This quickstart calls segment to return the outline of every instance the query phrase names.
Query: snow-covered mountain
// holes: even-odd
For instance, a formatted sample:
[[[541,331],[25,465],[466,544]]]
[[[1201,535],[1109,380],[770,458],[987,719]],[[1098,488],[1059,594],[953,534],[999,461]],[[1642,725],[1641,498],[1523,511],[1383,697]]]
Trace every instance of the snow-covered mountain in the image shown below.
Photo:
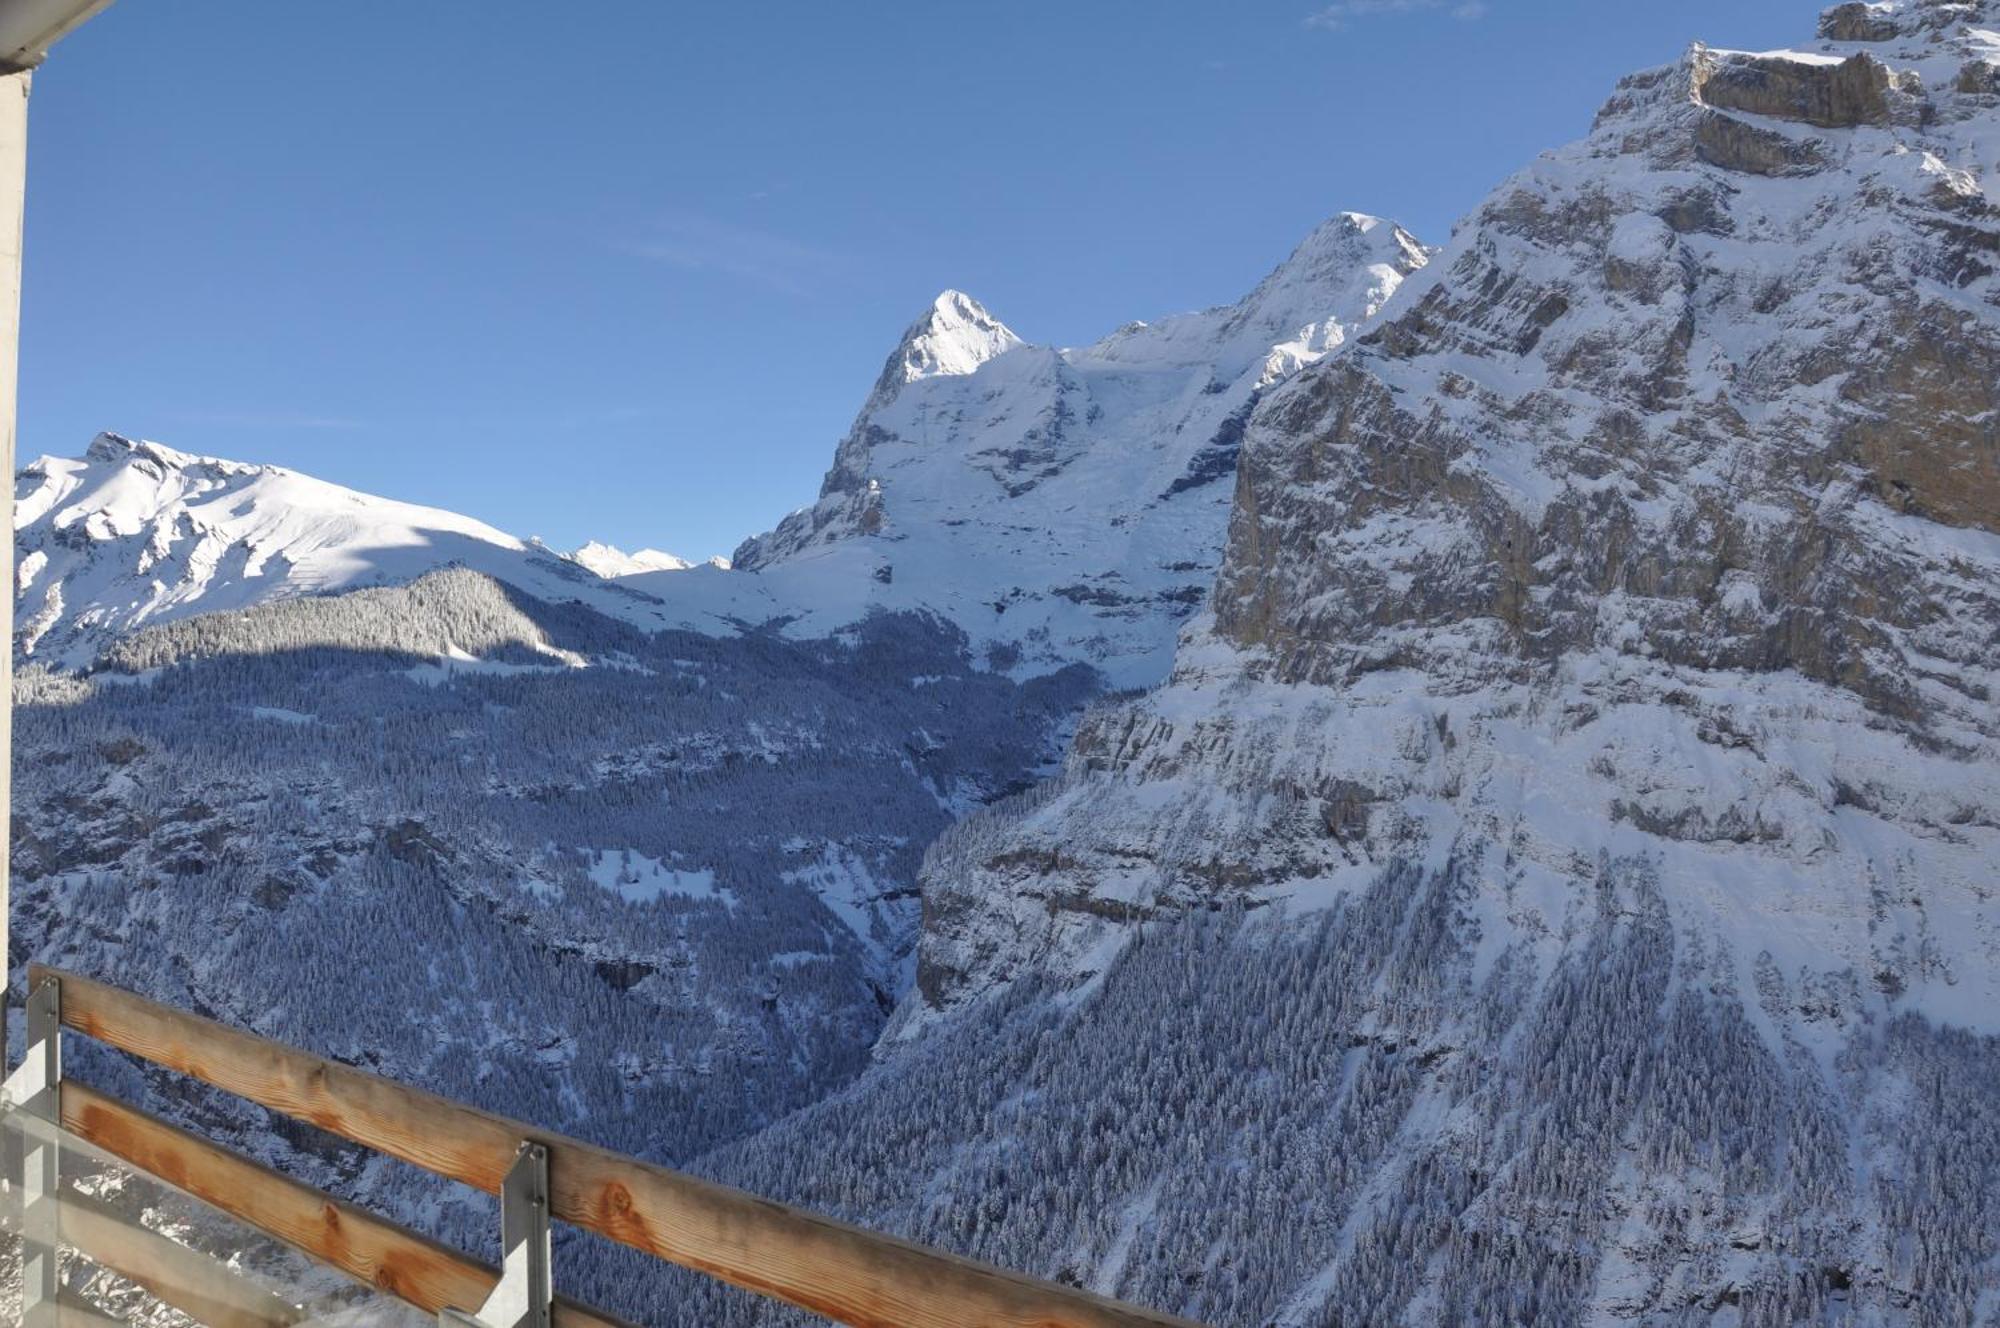
[[[629,554],[614,546],[597,541],[590,541],[563,556],[603,578],[609,579],[651,572],[686,570],[695,566],[693,562],[657,549],[645,548]],[[710,560],[714,564],[727,567],[726,560]]]
[[[1322,225],[1250,295],[1235,305],[1128,327],[1081,351],[1027,345],[967,296],[948,291],[904,334],[837,455],[819,501],[738,550],[736,576],[727,558],[698,565],[651,548],[632,555],[597,541],[564,555],[463,516],[358,493],[278,467],[247,465],[102,434],[79,460],[42,457],[17,478],[19,648],[24,656],[60,667],[84,667],[122,633],[146,625],[303,595],[406,583],[441,566],[465,565],[548,602],[574,602],[645,628],[732,632],[778,623],[793,640],[826,638],[877,612],[933,612],[968,634],[977,653],[1022,677],[1089,662],[1117,685],[1151,684],[1164,675],[1176,628],[1202,602],[1213,575],[1243,419],[1268,388],[1347,340],[1426,259],[1426,251],[1398,227],[1349,213]]]
[[[2000,0],[1840,4],[1800,49],[1750,54],[1701,46],[1618,85],[1589,134],[1506,181],[1435,256],[1386,223],[1336,217],[1239,305],[1131,327],[1080,351],[1029,345],[964,295],[941,296],[892,354],[814,504],[738,551],[743,566],[591,576],[577,563],[405,508],[366,527],[403,561],[375,578],[361,536],[322,540],[239,498],[159,504],[212,462],[115,455],[29,475],[27,596],[65,588],[39,651],[104,661],[91,677],[27,674],[16,861],[28,952],[129,974],[154,993],[614,1145],[694,1164],[733,1183],[1218,1324],[1965,1325],[2000,1324],[2000,278]],[[583,1247],[566,1249],[565,1286],[615,1307],[708,1326],[789,1321],[782,1312]],[[486,1216],[283,1139],[249,1116],[227,1120],[247,1145],[432,1226],[478,1234]],[[1088,715],[1057,778],[1016,793],[1095,686],[1080,664],[1157,690]],[[394,994],[357,1028],[346,1000],[357,936],[386,949]],[[305,957],[277,973],[249,960],[277,936]],[[345,509],[313,489],[307,527]]]
[[[477,521],[448,512],[362,494],[284,469],[195,456],[152,443],[103,434],[76,460],[42,457],[23,468],[16,484],[18,649],[29,658],[58,665],[86,664],[107,642],[138,627],[204,613],[238,611],[269,600],[408,581],[446,564],[461,563],[560,599],[590,592],[577,568]]]
[[[1149,684],[1163,676],[1177,626],[1205,599],[1221,544],[1242,423],[1265,391],[1352,337],[1426,260],[1427,251],[1397,226],[1358,214],[1341,214],[1320,227],[1249,295],[1234,305],[1124,327],[1093,346],[1067,350],[1030,345],[962,292],[946,292],[908,329],[837,452],[818,501],[738,549],[734,565],[757,574],[775,600],[799,606],[794,633],[819,634],[871,607],[939,612],[1012,666],[1036,671],[1080,659],[1122,685]]]
[[[16,480],[17,650],[24,658],[55,667],[82,668],[123,635],[146,626],[297,597],[408,583],[444,566],[480,571],[546,602],[579,604],[650,630],[678,627],[725,632],[778,614],[753,587],[725,582],[726,560],[696,566],[650,549],[631,556],[597,543],[564,556],[465,516],[361,493],[287,469],[199,456],[106,433],[95,439],[80,459],[43,457],[23,467]],[[669,570],[689,573],[676,587],[672,606],[630,583],[633,576]]]
[[[1187,630],[1166,687],[1087,721],[1062,779],[959,823],[926,859],[919,987],[863,1084],[712,1160],[718,1175],[1221,1324],[1989,1324],[2000,1322],[2000,363],[2000,1],[1841,4],[1801,49],[1753,54],[1703,47],[1620,84],[1585,140],[1540,158],[1496,191],[1372,330],[1267,394],[1247,420],[1215,607]]]
[[[2000,243],[2000,86],[2000,38],[1965,4],[1872,6],[1863,42],[1826,37],[1813,49],[1749,55],[1696,45],[1679,63],[1625,80],[1585,141],[1545,157],[1501,187],[1386,321],[1349,352],[1276,394],[1250,423],[1215,609],[1178,655],[1173,686],[1085,735],[1078,759],[1113,769],[1164,767],[1189,782],[1183,812],[1199,820],[1224,775],[1207,760],[1188,768],[1178,744],[1221,724],[1267,779],[1292,759],[1305,804],[1323,800],[1342,844],[1408,837],[1412,810],[1447,792],[1444,837],[1470,833],[1463,810],[1489,784],[1467,762],[1532,773],[1535,785],[1475,817],[1517,856],[1585,864],[1620,848],[1791,864],[1800,874],[1731,892],[1740,906],[1766,892],[1820,896],[1836,921],[1808,942],[1794,916],[1754,940],[1845,962],[1937,1015],[2000,1027],[2000,938],[1976,924],[1997,843],[1980,830],[2000,801],[1992,709],[2000,554],[2000,282],[1988,249]],[[1882,853],[1912,855],[1932,902],[1883,934],[1848,929],[1883,871]],[[1294,880],[1285,837],[1265,826],[1230,859],[1240,882]],[[1132,902],[1172,899],[1184,885],[1135,867],[1117,874]],[[1915,837],[1897,849],[1850,826],[1859,808]],[[1755,914],[1730,918],[1740,947]],[[1856,30],[1838,9],[1825,31]]]

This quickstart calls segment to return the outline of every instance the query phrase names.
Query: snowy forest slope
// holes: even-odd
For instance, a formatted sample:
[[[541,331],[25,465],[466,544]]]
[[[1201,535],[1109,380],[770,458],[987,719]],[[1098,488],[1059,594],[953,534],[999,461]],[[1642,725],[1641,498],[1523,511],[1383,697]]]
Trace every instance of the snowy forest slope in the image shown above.
[[[1906,0],[1835,8],[1801,50],[1749,55],[1701,46],[1619,85],[1587,139],[1540,159],[1499,188],[1369,331],[1266,396],[1248,419],[1214,606],[1185,632],[1167,686],[1085,723],[1061,780],[960,822],[926,856],[919,987],[857,1087],[709,1160],[726,1177],[1219,1324],[2000,1324],[2000,585],[2000,460],[1991,401],[2000,355],[2000,6]],[[717,1304],[714,1322],[757,1321],[761,1310]]]
[[[550,606],[461,567],[414,582],[165,623],[120,640],[103,666],[84,676],[30,670],[16,717],[14,953],[90,973],[270,1036],[645,1157],[674,1162],[783,1116],[858,1074],[910,974],[920,853],[953,818],[1045,770],[1094,681],[1081,667],[1021,685],[973,666],[962,637],[932,620],[879,615],[838,639],[802,644],[767,634],[644,633],[579,606]],[[323,1183],[482,1248],[486,1218],[419,1178],[200,1096],[164,1075],[135,1092]],[[102,1057],[86,1071],[131,1075]]]

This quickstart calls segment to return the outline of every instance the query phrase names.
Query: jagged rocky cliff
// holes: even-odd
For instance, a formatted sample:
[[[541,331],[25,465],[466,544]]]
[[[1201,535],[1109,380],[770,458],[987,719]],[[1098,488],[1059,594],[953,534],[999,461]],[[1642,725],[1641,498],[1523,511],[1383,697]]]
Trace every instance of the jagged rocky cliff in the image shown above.
[[[1812,867],[1810,896],[1873,888],[1886,845],[1843,824],[1892,826],[1926,865],[1924,887],[1977,903],[1990,871],[1995,798],[1993,701],[2000,487],[1993,395],[2000,378],[2000,306],[1992,261],[2000,220],[1976,169],[2000,170],[2000,103],[1973,77],[2000,48],[1962,6],[1869,9],[1879,40],[1752,56],[1696,47],[1678,64],[1625,80],[1584,142],[1543,159],[1502,187],[1385,324],[1349,352],[1279,392],[1251,422],[1213,615],[1181,652],[1172,688],[1099,721],[1077,744],[1080,765],[1134,776],[1223,773],[1196,744],[1255,754],[1256,782],[1298,800],[1242,842],[1200,832],[1187,851],[1228,862],[1232,887],[1292,880],[1417,832],[1432,797],[1452,835],[1476,806],[1496,841],[1557,864],[1615,847]],[[2000,997],[1994,940],[1920,912],[1840,948],[1874,984],[1970,1017]],[[977,954],[934,946],[939,991],[979,985]],[[1138,899],[1209,893],[1210,883],[1121,874]],[[1526,793],[1487,816],[1482,796],[1511,771]],[[1773,176],[1768,152],[1781,139],[1795,165]],[[1202,806],[1168,818],[1207,826]]]
[[[1342,213],[1321,226],[1250,294],[1234,305],[1127,326],[1089,348],[1063,350],[1027,344],[968,295],[948,291],[908,329],[839,449],[817,501],[741,547],[733,560],[799,611],[803,631],[864,606],[930,611],[946,616],[1010,667],[1036,672],[1071,660],[1091,663],[1120,685],[1151,684],[1163,676],[1176,629],[1204,600],[1215,571],[1243,422],[1266,391],[1350,338],[1426,260],[1427,251],[1402,229],[1371,217]]]
[[[1706,47],[1620,84],[1585,140],[1540,159],[1502,186],[1359,340],[1269,392],[1248,418],[1214,607],[1185,633],[1166,687],[1087,721],[1062,779],[951,830],[927,858],[919,983],[870,1080],[714,1162],[721,1173],[1224,1324],[2000,1323],[2000,414],[2000,5],[1906,1],[1830,10],[1809,48],[1751,55]]]

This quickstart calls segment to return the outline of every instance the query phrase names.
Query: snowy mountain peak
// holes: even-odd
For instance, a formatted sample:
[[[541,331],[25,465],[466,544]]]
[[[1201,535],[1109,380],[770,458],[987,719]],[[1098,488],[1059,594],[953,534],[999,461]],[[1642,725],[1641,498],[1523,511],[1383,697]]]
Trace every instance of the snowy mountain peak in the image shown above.
[[[213,475],[244,474],[255,472],[285,473],[279,468],[231,461],[181,451],[150,440],[132,438],[106,430],[95,436],[84,452],[82,461],[101,467],[118,467],[139,463],[149,474],[164,478],[168,472],[201,472]],[[28,473],[45,476],[53,468],[75,466],[75,462],[43,455],[22,468]]]
[[[166,464],[180,466],[194,459],[188,454],[178,452],[156,443],[133,439],[108,431],[97,434],[85,451],[85,460],[118,463],[140,454],[152,455]]]
[[[1289,359],[1269,376],[1276,377],[1339,346],[1352,326],[1375,316],[1408,276],[1427,264],[1432,251],[1395,223],[1362,213],[1341,212],[1320,225],[1235,309],[1220,331],[1234,352],[1260,358],[1267,348]]]
[[[836,455],[817,502],[740,547],[735,562],[775,595],[799,597],[813,612],[795,621],[829,628],[829,616],[870,606],[938,611],[1024,668],[1047,668],[1086,659],[1126,686],[1159,679],[1178,624],[1204,600],[1221,542],[1242,426],[1263,391],[1345,343],[1428,258],[1428,251],[1391,223],[1345,212],[1320,226],[1249,295],[1234,304],[1127,325],[1093,345],[1067,350],[1025,344],[970,298],[949,290],[909,329]]]
[[[1344,343],[1351,329],[1376,315],[1409,275],[1426,265],[1432,251],[1395,223],[1362,213],[1342,211],[1319,225],[1248,295],[1235,304],[1127,325],[1077,355],[1084,360],[1138,367],[1212,365],[1213,381],[1222,385],[1255,368],[1258,382],[1267,386]]]
[[[1344,257],[1379,254],[1386,256],[1400,255],[1420,266],[1430,251],[1413,236],[1392,221],[1365,213],[1346,211],[1336,214],[1315,228],[1298,246],[1281,270],[1323,261],[1334,254]]]
[[[884,404],[907,384],[927,378],[970,374],[987,362],[1024,343],[1021,339],[973,298],[957,290],[946,290],[911,324],[887,362],[871,399],[871,404]]]
[[[1356,269],[1378,276],[1386,269],[1398,279],[1424,266],[1436,251],[1392,221],[1364,214],[1349,212],[1336,215],[1315,229],[1269,279],[1267,285],[1309,283],[1345,280]]]
[[[696,564],[673,554],[648,548],[629,554],[614,546],[594,540],[562,556],[603,578],[609,579],[651,572],[687,570]]]

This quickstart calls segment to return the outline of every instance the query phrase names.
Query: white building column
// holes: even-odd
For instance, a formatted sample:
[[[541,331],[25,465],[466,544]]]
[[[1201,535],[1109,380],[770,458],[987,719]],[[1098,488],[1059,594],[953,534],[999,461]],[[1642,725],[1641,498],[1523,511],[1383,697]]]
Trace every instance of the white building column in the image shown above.
[[[14,509],[19,358],[18,354],[26,173],[27,119],[32,69],[0,76],[0,461],[4,461],[4,499],[0,499],[0,529],[6,533],[0,540],[0,1021],[5,1019],[4,981],[10,936],[12,714],[15,571]],[[0,1063],[11,1065],[4,1039],[4,1022],[0,1022]]]
[[[18,392],[18,358],[27,148],[27,110],[33,70],[55,43],[111,4],[113,0],[0,0],[0,458],[5,462],[4,537],[0,560],[0,701],[0,1064],[11,1065],[4,1037],[11,907],[10,874],[14,606],[15,596],[14,489]]]

